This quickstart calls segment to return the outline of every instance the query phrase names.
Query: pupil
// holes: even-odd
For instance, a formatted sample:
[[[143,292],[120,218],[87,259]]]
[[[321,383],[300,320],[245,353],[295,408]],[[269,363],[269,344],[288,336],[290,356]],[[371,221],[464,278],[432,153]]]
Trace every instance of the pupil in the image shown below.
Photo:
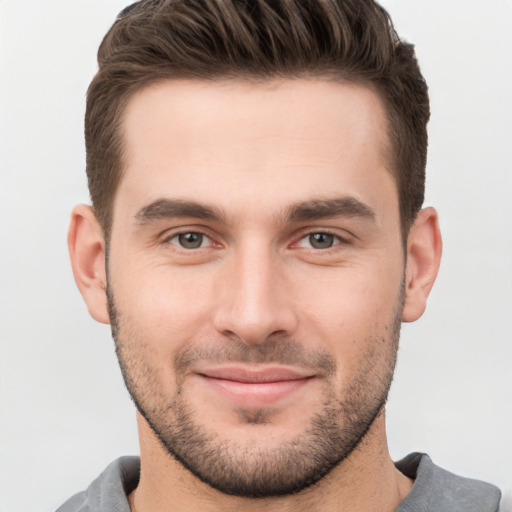
[[[198,248],[201,246],[203,239],[203,235],[199,233],[187,233],[179,235],[179,242],[182,247],[190,249]]]
[[[317,233],[310,235],[309,239],[312,247],[319,249],[323,249],[332,247],[334,239],[333,235],[326,233]]]

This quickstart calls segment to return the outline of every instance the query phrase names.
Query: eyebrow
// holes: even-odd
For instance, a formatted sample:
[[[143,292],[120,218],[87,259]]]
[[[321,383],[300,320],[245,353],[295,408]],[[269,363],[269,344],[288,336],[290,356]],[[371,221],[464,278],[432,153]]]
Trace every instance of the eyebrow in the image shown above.
[[[194,201],[178,199],[161,198],[156,200],[149,204],[143,207],[136,213],[135,217],[139,223],[143,225],[154,221],[163,220],[171,218],[195,218],[205,220],[224,222],[225,218],[222,212],[216,208],[201,204]]]
[[[340,198],[311,200],[294,204],[286,210],[285,217],[291,222],[299,222],[313,220],[320,220],[326,218],[340,217],[353,218],[359,218],[373,221],[376,217],[375,211],[371,207],[364,203],[353,197],[342,197]]]
[[[353,197],[343,197],[328,199],[314,199],[293,204],[285,210],[283,216],[279,216],[283,223],[291,223],[337,217],[356,218],[375,220],[376,214],[371,207]],[[155,221],[173,218],[192,218],[227,223],[225,214],[220,209],[190,200],[164,198],[160,198],[143,207],[136,213],[135,217],[139,223],[143,225]]]

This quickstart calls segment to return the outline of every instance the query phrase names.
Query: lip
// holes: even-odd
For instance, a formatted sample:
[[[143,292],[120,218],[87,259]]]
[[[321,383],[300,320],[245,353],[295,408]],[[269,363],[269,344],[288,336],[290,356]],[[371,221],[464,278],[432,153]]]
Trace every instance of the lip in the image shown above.
[[[212,390],[240,407],[263,407],[276,404],[294,394],[306,385],[313,379],[314,375],[304,373],[294,369],[279,367],[270,367],[258,369],[250,369],[242,367],[222,367],[208,369],[197,373]]]

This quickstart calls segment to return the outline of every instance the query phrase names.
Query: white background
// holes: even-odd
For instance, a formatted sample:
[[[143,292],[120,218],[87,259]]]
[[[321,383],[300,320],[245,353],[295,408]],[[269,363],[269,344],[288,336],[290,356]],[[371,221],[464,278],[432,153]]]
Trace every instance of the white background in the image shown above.
[[[65,241],[69,213],[74,203],[87,201],[82,130],[85,91],[95,69],[95,53],[102,36],[126,1],[120,0],[0,0],[0,435],[0,512],[51,511],[73,493],[82,489],[116,456],[138,452],[134,409],[123,387],[108,329],[90,319],[72,280]],[[426,203],[438,207],[445,244],[442,268],[425,316],[418,323],[404,327],[398,368],[389,405],[388,422],[391,454],[396,460],[411,451],[428,451],[437,463],[457,473],[494,482],[512,494],[512,27],[512,0],[386,0],[399,33],[415,44],[431,92],[432,114]]]

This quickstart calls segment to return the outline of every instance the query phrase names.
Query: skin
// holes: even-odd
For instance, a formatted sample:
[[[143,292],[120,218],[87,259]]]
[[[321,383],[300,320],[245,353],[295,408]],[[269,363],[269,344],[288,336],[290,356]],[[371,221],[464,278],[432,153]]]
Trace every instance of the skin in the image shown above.
[[[387,391],[397,349],[393,330],[397,320],[414,321],[422,314],[439,265],[441,244],[436,211],[424,209],[411,229],[404,252],[401,236],[396,182],[388,165],[385,109],[376,93],[365,87],[318,80],[295,79],[262,83],[170,81],[142,89],[129,101],[123,126],[126,146],[125,172],[116,195],[108,265],[108,288],[117,310],[117,349],[130,388],[154,415],[179,392],[195,424],[221,443],[230,443],[232,458],[276,452],[289,441],[303,438],[330,391],[340,403],[357,383],[357,396],[367,404]],[[387,449],[384,413],[381,409],[357,448],[317,483],[298,493],[259,500],[227,495],[202,482],[167,453],[145,418],[138,413],[142,471],[139,486],[130,496],[132,510],[366,510],[394,510],[413,484],[394,468]],[[307,379],[291,391],[266,400],[248,384],[233,398],[233,386],[228,382],[228,394],[204,374],[220,366],[212,351],[240,345],[251,355],[274,343],[296,343],[308,354],[325,354],[333,364],[331,373],[309,368],[304,361],[270,363],[258,360],[235,363],[245,371],[264,371],[276,366],[307,374]],[[106,294],[105,239],[90,208],[81,204],[73,212],[69,236],[70,252],[75,278],[93,317],[100,322],[110,323]],[[203,233],[201,246],[193,250],[180,246],[179,234]],[[204,354],[180,372],[176,360],[193,349]],[[332,247],[313,247],[311,234],[332,234]],[[194,206],[183,213],[183,201]],[[319,208],[327,201],[331,209]],[[340,414],[340,425],[348,420]]]

